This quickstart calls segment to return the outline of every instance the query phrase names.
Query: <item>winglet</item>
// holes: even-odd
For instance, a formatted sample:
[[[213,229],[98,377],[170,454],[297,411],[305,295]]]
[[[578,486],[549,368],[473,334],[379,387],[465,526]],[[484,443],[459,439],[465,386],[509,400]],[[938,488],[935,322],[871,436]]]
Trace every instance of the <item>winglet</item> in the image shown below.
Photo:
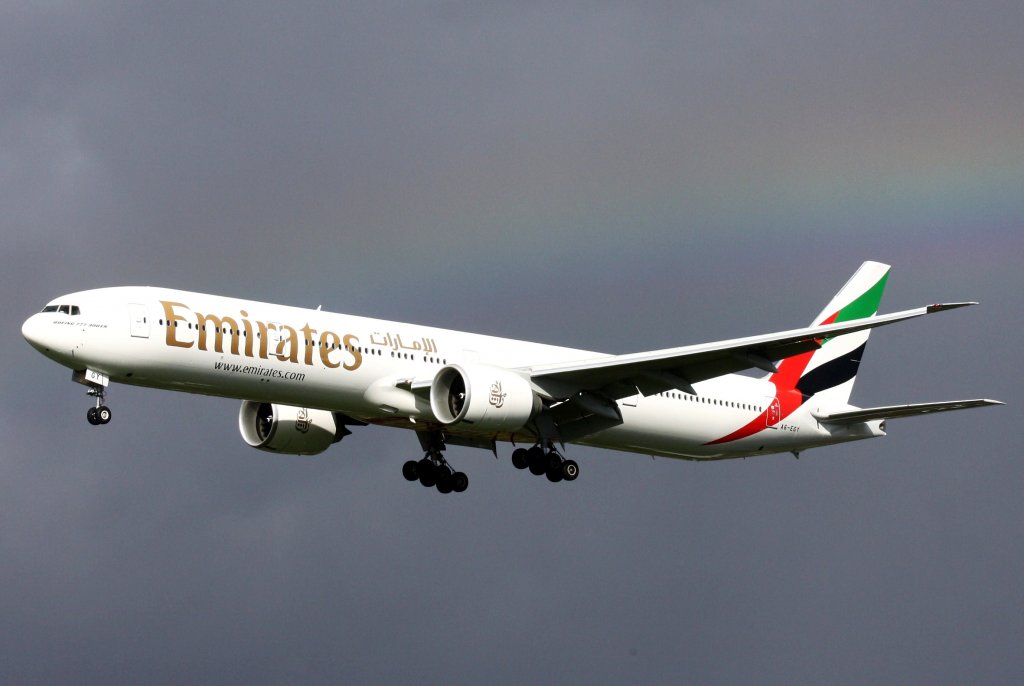
[[[966,302],[942,303],[930,305],[926,308],[929,314],[942,311],[956,309],[969,306],[978,305],[979,303],[975,301],[968,301]]]

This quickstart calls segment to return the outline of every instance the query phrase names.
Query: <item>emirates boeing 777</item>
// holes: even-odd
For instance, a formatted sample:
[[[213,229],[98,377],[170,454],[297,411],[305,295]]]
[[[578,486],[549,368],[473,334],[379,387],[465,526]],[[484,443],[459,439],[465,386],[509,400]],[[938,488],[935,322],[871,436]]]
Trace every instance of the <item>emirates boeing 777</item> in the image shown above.
[[[25,322],[21,332],[34,348],[73,371],[72,377],[95,399],[86,416],[91,425],[108,424],[112,414],[104,399],[111,382],[240,399],[239,427],[243,440],[256,449],[295,455],[316,455],[351,432],[349,427],[371,424],[415,430],[424,457],[403,464],[404,477],[444,493],[465,491],[469,478],[450,466],[443,452],[448,444],[497,450],[498,443],[513,443],[512,464],[554,482],[576,480],[579,464],[563,456],[569,443],[686,460],[713,460],[790,452],[885,435],[887,419],[1002,403],[981,399],[858,408],[848,402],[869,333],[874,328],[972,304],[967,302],[939,304],[883,315],[876,315],[890,266],[866,261],[808,328],[626,355],[613,355],[423,326],[155,287],[111,287],[79,292],[56,298]]]

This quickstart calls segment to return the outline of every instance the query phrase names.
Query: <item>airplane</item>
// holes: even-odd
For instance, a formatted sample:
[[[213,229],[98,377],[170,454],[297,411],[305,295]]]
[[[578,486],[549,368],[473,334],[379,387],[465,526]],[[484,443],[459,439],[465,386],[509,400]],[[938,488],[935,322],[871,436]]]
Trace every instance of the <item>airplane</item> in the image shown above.
[[[450,445],[484,448],[498,456],[498,443],[512,443],[512,465],[554,482],[577,480],[579,463],[562,455],[569,443],[660,457],[704,461],[790,452],[797,456],[807,449],[884,436],[888,419],[1002,404],[989,398],[858,408],[848,403],[870,331],[879,327],[977,303],[944,303],[883,315],[876,314],[891,267],[865,261],[807,328],[632,354],[613,355],[497,337],[157,287],[110,287],[59,296],[25,321],[21,334],[42,354],[72,370],[72,380],[86,386],[95,404],[86,412],[89,424],[106,425],[113,415],[104,400],[111,382],[242,400],[238,426],[244,442],[255,448],[280,454],[315,455],[352,433],[349,427],[375,425],[414,430],[424,456],[403,463],[404,478],[445,493],[466,491],[469,477],[449,464],[443,451]]]

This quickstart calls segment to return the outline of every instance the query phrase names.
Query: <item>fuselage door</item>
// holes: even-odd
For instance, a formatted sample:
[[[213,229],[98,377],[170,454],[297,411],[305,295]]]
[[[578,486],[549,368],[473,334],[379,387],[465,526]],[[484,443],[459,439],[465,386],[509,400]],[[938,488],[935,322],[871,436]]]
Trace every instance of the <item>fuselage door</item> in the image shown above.
[[[129,304],[128,306],[130,321],[130,332],[132,337],[145,338],[149,338],[150,327],[147,314],[147,307],[143,304]]]
[[[272,322],[267,324],[268,348],[267,346],[268,354],[272,357],[279,354],[288,354],[285,350],[286,344],[286,340],[282,324],[278,322]]]
[[[781,408],[779,400],[777,397],[765,398],[767,403],[765,415],[766,417],[766,426],[769,428],[776,428],[776,424],[781,420]]]

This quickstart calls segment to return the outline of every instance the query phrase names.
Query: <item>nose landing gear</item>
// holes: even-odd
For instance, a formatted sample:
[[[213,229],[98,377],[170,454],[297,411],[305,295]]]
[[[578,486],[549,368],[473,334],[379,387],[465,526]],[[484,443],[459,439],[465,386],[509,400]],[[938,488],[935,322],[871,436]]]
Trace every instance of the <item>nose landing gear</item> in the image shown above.
[[[95,406],[89,409],[87,413],[87,420],[92,425],[104,425],[110,422],[112,416],[111,409],[102,403],[105,399],[105,391],[102,386],[90,389],[87,393],[90,397],[95,397]]]
[[[110,422],[112,415],[111,410],[104,403],[106,396],[106,388],[109,384],[109,376],[104,373],[90,369],[73,370],[72,381],[87,386],[87,396],[95,398],[95,406],[89,409],[87,413],[87,420],[92,425],[104,425]]]

